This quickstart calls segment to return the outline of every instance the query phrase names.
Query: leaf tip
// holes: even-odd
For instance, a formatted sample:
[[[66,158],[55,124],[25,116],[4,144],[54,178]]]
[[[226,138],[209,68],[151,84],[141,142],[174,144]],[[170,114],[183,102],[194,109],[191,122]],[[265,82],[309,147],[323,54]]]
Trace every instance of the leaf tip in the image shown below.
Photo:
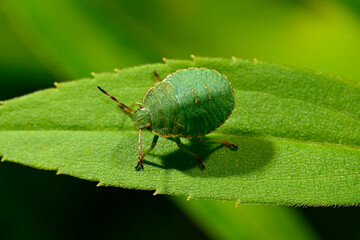
[[[234,56],[232,56],[231,59],[232,61],[236,61],[238,59]]]
[[[0,101],[0,105],[4,105],[6,103],[4,101]]]
[[[56,173],[56,175],[58,175],[63,174],[58,170]]]
[[[89,73],[94,77],[96,77],[96,73],[94,72]]]
[[[99,182],[96,186],[96,187],[100,187],[104,185],[103,184]]]
[[[116,73],[120,72],[120,69],[116,68],[112,71],[114,71]]]
[[[254,58],[253,61],[255,63],[259,62],[258,61],[257,58]]]
[[[235,204],[235,207],[238,207],[240,203],[240,199],[238,199]]]
[[[0,161],[3,162],[7,161],[5,160],[7,159],[3,156],[2,156]]]
[[[190,57],[194,60],[196,57],[194,54],[191,54]]]
[[[189,195],[186,200],[189,201],[191,199],[191,195]]]
[[[59,84],[58,82],[54,82],[53,84],[56,88],[60,85]]]
[[[168,59],[164,57],[162,59],[164,63],[167,63],[168,61]]]
[[[154,196],[159,194],[159,192],[157,188],[153,194]]]

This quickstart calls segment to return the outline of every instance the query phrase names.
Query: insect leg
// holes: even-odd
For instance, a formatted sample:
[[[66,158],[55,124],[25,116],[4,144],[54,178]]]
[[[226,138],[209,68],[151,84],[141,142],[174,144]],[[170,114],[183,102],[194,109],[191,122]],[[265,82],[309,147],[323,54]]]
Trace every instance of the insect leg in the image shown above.
[[[195,157],[195,158],[201,165],[205,170],[205,166],[202,161],[200,157],[196,154],[192,152],[183,146],[179,137],[176,137],[175,139],[178,146],[182,151],[194,157]]]
[[[145,159],[143,158],[152,151],[156,145],[159,137],[158,135],[155,135],[153,139],[153,141],[150,147],[151,148],[149,148],[141,154],[141,159]]]
[[[137,165],[136,164],[135,169],[136,171],[139,166],[140,166],[143,171],[144,169],[142,161],[144,159],[141,157],[142,153],[141,148],[141,133],[143,129],[140,129],[139,132],[138,148],[138,154],[139,152],[138,160],[139,158]]]
[[[130,108],[134,108],[135,106],[139,106],[141,109],[143,107],[143,103],[139,102],[137,102],[133,103],[130,107]]]
[[[145,152],[141,152],[141,129],[139,132],[139,160],[135,168],[136,170],[139,166],[140,165],[142,169],[144,169],[142,161],[146,155],[150,153],[155,147],[157,143],[159,136],[157,135],[154,136],[153,141],[150,147]]]
[[[156,71],[155,70],[153,71],[155,78],[156,82],[161,82],[161,80]]]
[[[227,140],[205,140],[201,138],[199,141],[202,143],[214,144],[218,144],[225,145],[229,147],[234,149],[238,149],[238,145],[237,147],[236,145],[231,143]]]
[[[128,114],[132,112],[134,113],[135,111],[131,108],[120,102],[113,96],[111,95],[99,86],[97,86],[99,90],[108,96],[113,100],[118,103],[118,106],[122,108],[124,112]]]

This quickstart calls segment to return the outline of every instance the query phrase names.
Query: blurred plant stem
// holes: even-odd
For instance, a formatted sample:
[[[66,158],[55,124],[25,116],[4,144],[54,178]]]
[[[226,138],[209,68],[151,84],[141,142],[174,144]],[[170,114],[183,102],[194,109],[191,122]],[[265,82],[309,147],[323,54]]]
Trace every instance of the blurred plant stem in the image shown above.
[[[183,199],[172,197],[175,202],[181,208],[199,225],[210,238],[215,239],[275,239],[279,240],[284,239],[305,239],[309,240],[318,238],[313,230],[297,210],[296,208],[280,206],[260,206],[240,205],[236,207],[234,202],[225,202],[205,200],[193,200],[187,201]]]

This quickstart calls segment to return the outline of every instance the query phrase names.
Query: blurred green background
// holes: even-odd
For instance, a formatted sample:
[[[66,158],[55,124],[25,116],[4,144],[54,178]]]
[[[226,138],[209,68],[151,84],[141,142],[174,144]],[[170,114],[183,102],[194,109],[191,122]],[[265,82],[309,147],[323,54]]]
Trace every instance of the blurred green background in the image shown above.
[[[161,62],[162,57],[190,59],[190,54],[226,58],[233,56],[251,60],[255,58],[264,61],[310,68],[360,82],[360,4],[359,0],[331,1],[289,0],[220,1],[208,0],[159,1],[81,0],[1,0],[0,5],[0,71],[1,75],[0,101],[32,92],[39,89],[53,87],[53,83],[87,77],[93,72],[100,72],[148,63]],[[127,238],[144,239],[307,239],[360,239],[358,224],[360,209],[355,207],[337,208],[295,208],[279,206],[240,206],[235,209],[235,203],[190,200],[160,196],[152,196],[151,192],[112,188],[95,187],[96,183],[13,164],[6,162],[0,164],[0,239],[66,239],[91,238],[114,239]]]

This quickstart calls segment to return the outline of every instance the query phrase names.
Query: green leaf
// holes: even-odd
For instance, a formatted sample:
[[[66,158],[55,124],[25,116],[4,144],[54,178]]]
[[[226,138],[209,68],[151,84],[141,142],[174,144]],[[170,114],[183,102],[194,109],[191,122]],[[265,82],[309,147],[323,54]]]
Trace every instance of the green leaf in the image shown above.
[[[0,153],[8,160],[43,169],[56,170],[61,173],[99,182],[104,185],[153,190],[163,194],[188,195],[194,198],[209,199],[234,200],[240,203],[265,203],[295,205],[354,205],[360,202],[359,182],[360,164],[360,85],[346,80],[303,69],[298,69],[259,62],[206,58],[196,58],[192,61],[172,60],[164,64],[153,64],[125,69],[117,73],[107,73],[97,74],[95,79],[87,79],[61,84],[56,88],[39,92],[8,101],[0,109]],[[171,139],[161,138],[154,151],[145,160],[145,171],[134,171],[137,160],[137,132],[128,116],[121,112],[114,102],[97,90],[98,84],[128,105],[141,100],[148,88],[154,84],[153,69],[163,78],[173,71],[191,66],[215,69],[228,76],[234,88],[237,104],[233,113],[224,125],[208,136],[212,139],[227,139],[240,147],[236,152],[224,147],[189,142],[188,147],[202,157],[207,168],[203,171],[196,161],[180,151]],[[150,146],[152,135],[149,131],[143,138],[143,147]]]

